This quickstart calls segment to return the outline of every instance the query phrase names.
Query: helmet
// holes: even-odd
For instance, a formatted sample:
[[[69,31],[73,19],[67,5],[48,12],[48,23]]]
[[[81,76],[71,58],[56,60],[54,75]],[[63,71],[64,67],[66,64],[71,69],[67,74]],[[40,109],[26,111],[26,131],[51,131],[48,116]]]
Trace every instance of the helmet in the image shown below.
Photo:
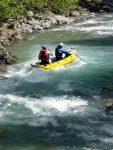
[[[47,49],[47,47],[48,46],[44,45],[43,44],[42,49]]]
[[[65,45],[63,43],[59,43],[58,46],[63,47]]]

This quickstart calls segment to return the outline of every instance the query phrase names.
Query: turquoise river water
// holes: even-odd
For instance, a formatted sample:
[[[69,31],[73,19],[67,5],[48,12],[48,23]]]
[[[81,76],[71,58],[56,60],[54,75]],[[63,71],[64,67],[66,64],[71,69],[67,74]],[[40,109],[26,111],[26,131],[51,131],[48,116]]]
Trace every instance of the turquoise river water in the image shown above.
[[[113,150],[113,112],[105,113],[103,104],[110,102],[113,102],[113,91],[102,91],[103,87],[109,86],[113,86],[113,14],[104,14],[93,17],[86,20],[79,21],[76,23],[70,25],[58,26],[52,29],[35,33],[25,35],[25,40],[12,43],[8,48],[10,52],[16,55],[19,59],[18,63],[8,67],[8,71],[5,75],[8,79],[1,79],[0,82],[0,150]],[[42,44],[46,44],[50,50],[54,53],[54,49],[57,43],[62,42],[70,48],[76,48],[79,57],[72,63],[66,66],[59,67],[49,71],[46,71],[42,69],[31,68],[30,64],[36,62],[38,54]],[[80,58],[84,60],[83,62]]]

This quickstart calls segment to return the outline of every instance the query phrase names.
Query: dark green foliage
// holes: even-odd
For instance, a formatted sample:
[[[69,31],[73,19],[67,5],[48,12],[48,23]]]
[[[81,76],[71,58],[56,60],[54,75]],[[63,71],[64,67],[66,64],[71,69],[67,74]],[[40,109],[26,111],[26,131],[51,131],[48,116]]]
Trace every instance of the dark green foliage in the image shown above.
[[[17,17],[17,16],[22,14],[25,10],[24,6],[22,4],[19,0],[1,0],[0,3],[0,24],[3,20],[4,21],[9,18],[13,18]]]
[[[82,2],[82,4],[86,1],[90,1],[88,0],[83,0],[85,1],[81,0],[0,0],[0,24],[9,18],[14,18],[18,17],[18,16],[26,13],[26,11],[32,10],[32,11],[40,13],[45,13],[49,11],[56,13],[61,14],[69,15],[69,10],[70,6],[71,8],[76,5],[80,3],[81,4]],[[100,0],[96,0],[98,1]]]

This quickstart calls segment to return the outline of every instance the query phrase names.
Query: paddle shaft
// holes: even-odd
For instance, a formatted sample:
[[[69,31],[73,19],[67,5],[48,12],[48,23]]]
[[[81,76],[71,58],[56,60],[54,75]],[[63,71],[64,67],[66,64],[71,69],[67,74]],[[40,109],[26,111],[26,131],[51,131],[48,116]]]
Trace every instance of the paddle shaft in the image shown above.
[[[81,59],[81,60],[85,62],[81,57],[76,54],[75,55]],[[69,50],[70,48],[69,47],[65,45]],[[74,49],[76,48],[72,48],[70,49]]]
[[[83,62],[84,60],[77,55],[78,54],[74,54],[81,59]]]

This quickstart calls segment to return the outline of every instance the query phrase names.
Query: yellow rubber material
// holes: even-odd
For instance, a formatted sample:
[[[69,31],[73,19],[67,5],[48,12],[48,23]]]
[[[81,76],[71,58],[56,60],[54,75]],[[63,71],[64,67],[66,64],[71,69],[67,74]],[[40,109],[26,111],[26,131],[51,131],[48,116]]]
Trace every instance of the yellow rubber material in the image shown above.
[[[72,62],[76,59],[76,50],[73,50],[73,53],[69,56],[62,60],[55,62],[54,62],[50,64],[43,65],[39,64],[36,64],[39,66],[36,66],[44,69],[44,70],[48,70],[61,66],[66,65]]]

